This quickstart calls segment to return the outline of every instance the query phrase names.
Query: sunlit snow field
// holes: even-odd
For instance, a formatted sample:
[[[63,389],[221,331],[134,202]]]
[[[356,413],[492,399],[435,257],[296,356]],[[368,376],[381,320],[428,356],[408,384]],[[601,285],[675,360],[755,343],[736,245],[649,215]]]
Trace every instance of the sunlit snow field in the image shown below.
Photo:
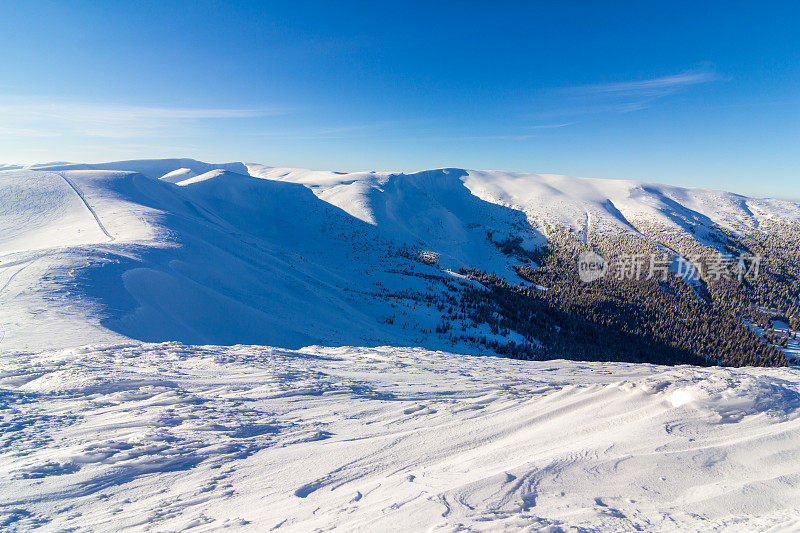
[[[800,446],[800,373],[795,369],[720,369],[558,361],[528,362],[399,348],[307,348],[295,351],[255,346],[220,347],[130,343],[122,345],[2,355],[0,386],[2,404],[0,525],[9,530],[118,530],[131,527],[156,531],[236,529],[263,531],[362,530],[673,530],[795,530],[800,527]]]
[[[208,531],[226,528],[255,531],[497,531],[688,530],[785,531],[800,530],[800,369],[663,367],[624,363],[528,362],[494,357],[472,342],[435,333],[444,318],[435,298],[476,283],[454,273],[472,266],[516,280],[514,257],[503,256],[488,235],[533,246],[547,237],[529,226],[536,217],[586,232],[625,227],[625,220],[639,218],[686,231],[682,213],[745,232],[772,218],[800,219],[798,204],[741,197],[721,192],[558,176],[441,169],[413,174],[320,172],[239,164],[213,165],[191,160],[145,160],[0,171],[0,530],[19,531]],[[466,334],[492,338],[488,328],[465,321],[455,325]],[[435,250],[439,264],[427,264],[400,250]]]

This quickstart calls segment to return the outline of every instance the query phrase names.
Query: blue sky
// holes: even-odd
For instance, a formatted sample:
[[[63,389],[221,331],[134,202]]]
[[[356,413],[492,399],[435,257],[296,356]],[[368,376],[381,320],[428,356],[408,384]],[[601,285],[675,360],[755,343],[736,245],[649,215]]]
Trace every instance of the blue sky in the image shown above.
[[[94,161],[149,157],[191,157],[218,162],[232,160],[336,170],[411,170],[448,166],[638,179],[730,190],[747,194],[800,199],[800,3],[794,2],[270,2],[5,2],[0,5],[0,161],[29,163],[55,160]]]

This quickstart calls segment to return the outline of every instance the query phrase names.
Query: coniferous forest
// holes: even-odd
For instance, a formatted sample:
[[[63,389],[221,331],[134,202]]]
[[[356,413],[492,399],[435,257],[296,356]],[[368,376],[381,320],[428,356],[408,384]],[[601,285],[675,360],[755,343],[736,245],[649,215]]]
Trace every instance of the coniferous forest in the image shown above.
[[[712,238],[703,240],[659,227],[644,228],[641,233],[609,232],[588,236],[553,227],[548,228],[548,245],[533,252],[523,250],[516,240],[497,244],[504,254],[521,259],[516,273],[527,282],[517,285],[495,275],[465,268],[462,273],[489,290],[468,289],[440,308],[446,317],[436,331],[456,340],[470,337],[459,324],[486,324],[496,336],[470,339],[500,354],[523,359],[555,359],[646,362],[650,363],[739,366],[783,366],[796,362],[796,356],[786,350],[800,328],[800,223],[782,223],[765,226],[745,237],[717,228]],[[605,277],[586,283],[579,278],[577,266],[581,252],[592,251],[602,256],[610,267]],[[666,267],[651,274],[649,257],[667,258]],[[508,338],[511,331],[521,335],[525,342],[497,339]],[[689,266],[675,269],[681,262]]]

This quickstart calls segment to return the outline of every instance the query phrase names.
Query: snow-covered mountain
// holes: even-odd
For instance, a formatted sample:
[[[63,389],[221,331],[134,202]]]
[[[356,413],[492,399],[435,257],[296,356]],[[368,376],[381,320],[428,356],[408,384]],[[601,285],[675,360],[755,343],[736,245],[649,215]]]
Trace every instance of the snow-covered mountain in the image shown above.
[[[474,342],[436,334],[450,292],[478,288],[458,273],[462,269],[493,273],[515,285],[522,282],[514,267],[533,263],[528,253],[542,246],[555,226],[586,236],[591,233],[623,232],[651,240],[645,228],[660,227],[701,240],[722,230],[745,234],[772,220],[800,220],[800,206],[789,202],[748,198],[729,193],[624,181],[440,168],[411,174],[382,172],[344,173],[278,168],[243,163],[209,164],[185,158],[85,164],[58,163],[0,171],[0,323],[4,336],[1,349],[35,349],[128,339],[213,344],[257,343],[296,348],[307,345],[413,345],[475,353]],[[525,341],[511,330],[499,336],[484,324],[464,319],[465,337]],[[502,248],[514,241],[518,254]]]
[[[661,224],[674,229],[688,231],[692,228],[709,231],[713,225],[744,232],[757,228],[762,221],[778,218],[800,219],[800,204],[780,200],[750,198],[728,192],[686,188],[626,180],[583,178],[559,175],[449,169],[422,172],[410,175],[385,173],[340,173],[269,167],[248,163],[249,173],[262,178],[300,183],[312,188],[319,197],[370,223],[398,224],[397,219],[381,220],[381,213],[391,218],[393,206],[409,204],[407,197],[410,191],[421,190],[439,200],[463,188],[476,198],[523,213],[532,225],[550,224],[584,231],[612,227],[634,232],[639,223]]]
[[[169,159],[86,164],[57,163],[0,169],[0,530],[118,530],[577,531],[794,531],[800,526],[798,451],[800,376],[798,368],[708,368],[597,361],[622,360],[779,365],[800,352],[796,329],[798,204],[637,182],[452,169],[412,173],[342,173]],[[772,253],[763,266],[768,285],[724,284],[674,277],[642,287],[582,284],[574,274],[573,251],[655,250],[676,256],[698,250],[747,250]],[[706,346],[752,355],[752,359],[704,360]],[[536,361],[466,355],[538,356]],[[587,361],[543,360],[566,356]],[[665,334],[677,339],[665,348]]]

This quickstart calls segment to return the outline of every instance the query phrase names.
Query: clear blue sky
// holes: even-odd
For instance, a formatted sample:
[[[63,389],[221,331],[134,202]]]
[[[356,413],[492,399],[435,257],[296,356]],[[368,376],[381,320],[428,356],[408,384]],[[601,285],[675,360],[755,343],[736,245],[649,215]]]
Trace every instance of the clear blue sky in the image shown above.
[[[148,157],[192,157],[213,161],[243,160],[275,165],[341,170],[411,170],[447,166],[641,179],[730,190],[742,193],[800,199],[800,2],[304,2],[32,2],[4,1],[0,6],[0,161],[29,163],[54,160],[93,161]]]

